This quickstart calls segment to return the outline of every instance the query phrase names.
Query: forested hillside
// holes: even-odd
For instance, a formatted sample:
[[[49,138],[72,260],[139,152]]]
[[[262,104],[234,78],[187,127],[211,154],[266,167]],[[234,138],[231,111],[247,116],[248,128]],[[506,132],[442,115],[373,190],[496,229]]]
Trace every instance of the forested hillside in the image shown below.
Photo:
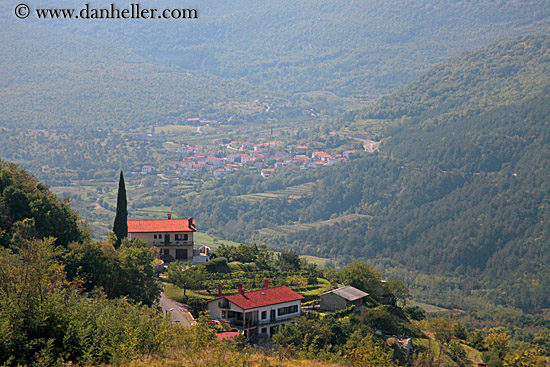
[[[474,307],[492,303],[519,307],[533,312],[548,305],[549,272],[545,265],[548,261],[549,144],[550,87],[550,39],[546,37],[526,37],[499,42],[436,67],[399,92],[382,100],[370,109],[350,115],[342,122],[341,131],[354,130],[359,126],[384,125],[383,140],[379,152],[358,154],[346,164],[305,171],[289,167],[276,172],[266,181],[245,172],[210,183],[200,188],[200,192],[173,199],[173,205],[195,216],[203,228],[238,241],[248,241],[255,230],[254,240],[280,248],[289,246],[299,252],[348,262],[358,258],[374,261],[388,274],[405,280],[419,295],[448,305]],[[351,218],[332,225],[315,225],[310,229],[300,228],[295,222],[306,224],[343,216]],[[297,190],[309,181],[311,195]],[[264,192],[264,197],[252,195]]]
[[[226,101],[248,101],[264,94],[254,87],[243,82],[227,80],[198,72],[193,72],[148,61],[126,48],[121,48],[110,42],[72,34],[67,30],[0,20],[0,37],[3,41],[1,47],[0,108],[3,112],[0,118],[0,126],[4,128],[23,128],[26,135],[30,129],[55,128],[78,132],[82,127],[97,129],[123,129],[127,132],[132,128],[182,120],[194,116],[225,118],[240,114],[224,106]]]
[[[548,270],[543,269],[548,235],[548,189],[549,41],[545,35],[503,40],[435,67],[398,92],[335,123],[333,117],[359,101],[370,100],[398,88],[435,63],[498,38],[527,33],[549,33],[547,1],[509,1],[396,3],[377,1],[274,3],[237,1],[230,3],[202,1],[199,20],[132,22],[14,20],[9,8],[2,8],[0,98],[0,157],[16,162],[59,186],[62,193],[86,186],[75,198],[105,222],[110,212],[102,200],[110,197],[108,186],[121,167],[131,171],[129,190],[141,196],[129,202],[132,210],[153,206],[156,213],[172,210],[183,217],[193,215],[201,229],[221,238],[295,248],[298,252],[324,256],[342,264],[356,258],[373,260],[391,276],[407,280],[423,297],[461,306],[485,301],[536,311],[548,304]],[[205,174],[178,178],[175,167],[182,161],[181,147],[199,147],[205,154],[223,157],[233,140],[255,144],[277,139],[281,151],[302,145],[336,154],[355,149],[348,163],[312,169],[284,167],[265,179],[259,175],[258,167],[247,167],[220,179]],[[382,141],[379,150],[373,153],[359,152],[366,133]],[[139,175],[144,164],[163,168],[156,177]],[[194,6],[152,0],[151,7]],[[205,121],[204,125],[187,124],[190,117]],[[258,164],[277,163],[273,157]],[[68,0],[55,6],[74,6]],[[329,93],[358,98],[341,99]]]
[[[29,18],[25,21],[59,26],[77,34],[82,34],[113,42],[124,48],[128,47],[151,60],[207,73],[234,80],[245,80],[252,84],[265,86],[272,90],[292,92],[330,91],[340,96],[373,99],[393,91],[409,82],[432,65],[467,50],[473,50],[498,39],[532,33],[548,34],[550,29],[550,8],[546,0],[498,1],[446,1],[428,0],[411,2],[378,0],[372,1],[351,0],[323,1],[309,0],[297,2],[288,0],[274,2],[237,0],[229,2],[206,0],[198,2],[150,0],[141,4],[145,8],[193,8],[198,10],[199,19],[160,21],[96,21],[46,21]],[[76,7],[73,1],[58,1],[56,7]],[[32,7],[53,6],[48,1],[34,1]],[[7,19],[14,19],[9,6],[1,14]],[[121,8],[132,1],[120,1],[115,4]],[[98,2],[90,2],[96,6],[105,5]]]
[[[549,252],[550,127],[550,39],[546,37],[527,37],[497,43],[432,69],[406,88],[354,117],[372,123],[380,119],[394,122],[379,154],[390,156],[395,163],[401,165],[404,173],[399,180],[400,194],[386,207],[371,218],[319,230],[290,234],[287,239],[301,249],[307,244],[318,244],[318,254],[344,254],[367,258],[388,259],[384,263],[389,269],[402,267],[428,274],[441,274],[456,277],[451,281],[439,283],[439,297],[463,306],[473,301],[454,300],[456,290],[465,295],[483,296],[496,304],[509,304],[529,310],[537,310],[549,304],[547,289],[550,285]],[[413,284],[419,273],[402,271],[400,275]],[[370,172],[356,172],[360,176]],[[432,285],[438,282],[434,276]]]

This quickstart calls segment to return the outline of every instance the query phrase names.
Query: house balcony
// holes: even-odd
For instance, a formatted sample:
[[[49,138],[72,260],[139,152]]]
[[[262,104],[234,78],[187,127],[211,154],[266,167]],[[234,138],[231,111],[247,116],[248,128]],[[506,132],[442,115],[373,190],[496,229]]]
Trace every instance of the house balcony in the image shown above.
[[[233,320],[235,321],[231,321],[230,323],[238,328],[246,329],[251,328],[257,327],[259,325],[258,320],[246,320],[246,322],[243,322],[243,320]]]
[[[151,245],[157,247],[169,247],[186,246],[193,247],[194,245],[194,241],[168,241],[156,240],[152,242],[151,241]]]

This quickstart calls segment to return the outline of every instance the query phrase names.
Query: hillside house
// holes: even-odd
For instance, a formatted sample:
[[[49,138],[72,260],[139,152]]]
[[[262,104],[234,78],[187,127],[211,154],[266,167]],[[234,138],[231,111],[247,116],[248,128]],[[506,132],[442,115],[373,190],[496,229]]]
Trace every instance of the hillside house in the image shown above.
[[[153,173],[155,171],[155,167],[153,166],[147,165],[143,165],[145,166],[142,166],[141,174],[143,175]]]
[[[336,311],[343,310],[353,305],[357,307],[363,307],[366,303],[366,299],[369,294],[351,286],[346,286],[326,292],[320,295],[321,302],[320,303],[320,309],[327,311]]]
[[[207,157],[206,163],[214,166],[221,167],[225,165],[226,159],[224,158],[219,158],[211,156]]]
[[[138,239],[147,243],[147,245],[159,248],[161,258],[165,260],[171,260],[192,261],[194,256],[194,247],[193,234],[196,230],[194,219],[192,217],[187,219],[172,219],[169,213],[168,218],[163,220],[128,220],[128,236],[130,240]]]
[[[274,169],[270,168],[266,168],[268,169],[262,169],[261,172],[261,176],[264,177],[270,177],[268,176],[274,172]]]
[[[356,151],[352,150],[346,150],[348,151],[344,151],[342,154],[343,157],[348,158]]]
[[[308,147],[306,146],[297,146],[296,149],[296,154],[306,154],[306,153],[308,149]]]
[[[218,289],[218,297],[214,299],[207,301],[210,317],[215,320],[229,323],[234,327],[242,331],[249,340],[255,341],[259,338],[266,338],[272,336],[281,326],[290,322],[301,314],[301,301],[304,297],[285,286],[270,288],[266,279],[264,289],[250,292],[244,292],[242,283],[239,283],[238,293],[230,295],[223,295],[221,285]]]
[[[321,152],[315,152],[313,153],[311,158],[316,159],[322,161],[328,162],[328,161],[331,157],[328,153],[320,151]]]
[[[241,154],[240,160],[241,158],[241,163],[246,163],[254,161],[256,158],[249,155],[243,154]]]
[[[229,174],[233,171],[225,168],[221,168],[213,171],[213,173],[214,177],[218,177]]]
[[[241,158],[241,154],[239,153],[231,153],[226,156],[226,161],[229,162],[236,162],[236,161],[240,162]]]

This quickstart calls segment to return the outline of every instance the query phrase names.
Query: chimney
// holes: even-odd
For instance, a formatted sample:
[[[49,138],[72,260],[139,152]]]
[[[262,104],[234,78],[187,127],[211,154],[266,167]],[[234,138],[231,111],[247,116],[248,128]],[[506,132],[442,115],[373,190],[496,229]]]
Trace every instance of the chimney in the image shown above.
[[[243,284],[244,283],[240,282],[238,284],[238,293],[244,296]]]
[[[269,281],[270,280],[266,279],[264,281],[264,287],[265,289],[269,288]]]
[[[170,220],[171,218],[171,214],[167,214],[167,219]]]
[[[222,286],[220,283],[218,286],[218,297],[222,297],[223,296],[222,291]]]
[[[188,219],[188,226],[191,230],[193,226],[194,226],[193,219],[192,217],[191,217],[189,218]]]

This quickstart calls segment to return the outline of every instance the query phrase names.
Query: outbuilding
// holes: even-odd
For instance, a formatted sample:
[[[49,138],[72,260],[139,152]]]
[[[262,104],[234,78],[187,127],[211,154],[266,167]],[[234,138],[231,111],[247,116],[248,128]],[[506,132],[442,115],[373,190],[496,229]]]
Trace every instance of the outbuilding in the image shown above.
[[[326,292],[320,295],[321,300],[320,305],[321,310],[334,312],[335,311],[343,310],[353,305],[360,308],[366,304],[366,299],[369,294],[351,286],[346,286]]]

